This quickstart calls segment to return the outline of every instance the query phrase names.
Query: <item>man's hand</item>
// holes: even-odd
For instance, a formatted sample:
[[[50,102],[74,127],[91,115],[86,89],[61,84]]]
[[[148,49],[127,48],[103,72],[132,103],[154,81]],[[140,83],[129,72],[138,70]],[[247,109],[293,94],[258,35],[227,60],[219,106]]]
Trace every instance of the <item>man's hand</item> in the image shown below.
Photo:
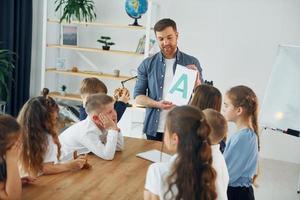
[[[198,71],[197,72],[197,74],[195,83],[194,88],[199,85],[201,84],[200,74],[196,66],[197,65],[191,64],[189,65],[185,66],[189,69]]]
[[[163,100],[162,100],[158,102],[157,103],[157,107],[160,109],[165,110],[169,110],[175,106],[172,102],[167,101]]]

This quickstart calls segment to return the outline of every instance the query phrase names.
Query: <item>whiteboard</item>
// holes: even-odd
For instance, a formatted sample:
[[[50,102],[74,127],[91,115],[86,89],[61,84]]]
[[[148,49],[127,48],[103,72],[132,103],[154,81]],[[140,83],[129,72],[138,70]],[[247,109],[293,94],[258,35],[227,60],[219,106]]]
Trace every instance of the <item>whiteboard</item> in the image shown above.
[[[278,128],[284,130],[289,129],[300,130],[300,46],[279,46],[279,50],[272,71],[265,94],[262,106],[261,108],[260,121],[262,125],[272,128]]]

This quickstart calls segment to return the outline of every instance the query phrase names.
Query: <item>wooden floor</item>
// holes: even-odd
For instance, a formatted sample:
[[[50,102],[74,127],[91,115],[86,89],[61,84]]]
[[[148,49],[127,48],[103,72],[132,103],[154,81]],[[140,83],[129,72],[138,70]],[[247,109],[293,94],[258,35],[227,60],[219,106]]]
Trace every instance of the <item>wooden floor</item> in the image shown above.
[[[151,162],[142,159],[135,156],[138,153],[153,149],[160,149],[161,143],[159,142],[149,141],[141,139],[125,138],[125,151],[116,153],[114,161],[105,161],[93,155],[89,155],[89,162],[92,166],[92,169],[63,173],[56,175],[41,176],[34,184],[26,186],[23,190],[23,195],[22,199],[57,199],[84,199],[117,200],[141,200],[143,197],[144,184],[147,170]]]

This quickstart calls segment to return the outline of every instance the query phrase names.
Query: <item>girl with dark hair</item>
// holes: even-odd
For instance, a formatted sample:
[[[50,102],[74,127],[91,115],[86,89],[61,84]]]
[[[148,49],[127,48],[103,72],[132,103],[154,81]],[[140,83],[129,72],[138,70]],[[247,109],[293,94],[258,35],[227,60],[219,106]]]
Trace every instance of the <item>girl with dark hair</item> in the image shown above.
[[[189,104],[197,107],[201,109],[202,111],[206,109],[213,109],[219,112],[221,111],[222,98],[222,94],[221,93],[216,87],[209,85],[205,84],[201,84],[196,87],[191,100],[189,103]],[[227,135],[225,135],[225,137],[221,140],[220,145],[220,151],[223,153],[225,149]]]
[[[255,175],[258,163],[259,140],[258,131],[258,124],[257,120],[258,114],[258,101],[256,95],[249,87],[243,86],[237,86],[230,89],[226,94],[224,101],[224,106],[223,110],[226,120],[233,122],[236,124],[238,130],[228,140],[224,153],[225,160],[228,168],[229,176],[229,186],[227,192],[229,200],[251,200],[255,199],[252,186],[256,176]]]
[[[188,104],[193,105],[201,109],[202,110],[209,108],[213,109],[219,112],[221,111],[222,97],[222,95],[220,91],[216,88],[210,85],[203,84],[196,86],[194,93],[193,92],[193,97],[190,102],[190,103]]]
[[[197,200],[202,199],[209,200],[216,199],[217,195],[215,189],[215,183],[216,173],[212,166],[212,157],[209,136],[210,128],[202,112],[198,108],[190,106],[181,106],[175,108],[168,113],[166,121],[164,139],[164,143],[169,151],[177,152],[167,163],[155,163],[151,165],[148,170],[146,179],[144,197],[145,200],[164,199],[189,200]]]
[[[58,138],[57,123],[58,114],[59,108],[55,101],[50,97],[47,96],[48,91],[44,90],[43,92],[43,96],[33,98],[27,101],[19,113],[18,120],[23,129],[23,149],[21,157],[22,161],[22,170],[30,175],[35,176],[42,174],[53,174],[73,170],[81,169],[86,162],[86,159],[82,157],[65,163],[59,163],[61,152],[61,146]]]
[[[22,192],[21,183],[21,179],[19,174],[18,165],[18,160],[20,153],[21,148],[20,137],[21,133],[20,126],[13,117],[6,115],[0,117],[0,199],[21,199],[21,190]]]

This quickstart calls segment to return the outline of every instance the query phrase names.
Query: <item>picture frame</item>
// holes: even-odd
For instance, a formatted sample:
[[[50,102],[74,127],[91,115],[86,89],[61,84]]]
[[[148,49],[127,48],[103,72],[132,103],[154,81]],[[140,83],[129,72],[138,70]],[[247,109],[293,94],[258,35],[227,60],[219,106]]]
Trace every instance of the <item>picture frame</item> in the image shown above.
[[[62,25],[61,32],[61,44],[64,45],[68,45],[77,46],[78,42],[78,28],[77,26],[67,25]]]

